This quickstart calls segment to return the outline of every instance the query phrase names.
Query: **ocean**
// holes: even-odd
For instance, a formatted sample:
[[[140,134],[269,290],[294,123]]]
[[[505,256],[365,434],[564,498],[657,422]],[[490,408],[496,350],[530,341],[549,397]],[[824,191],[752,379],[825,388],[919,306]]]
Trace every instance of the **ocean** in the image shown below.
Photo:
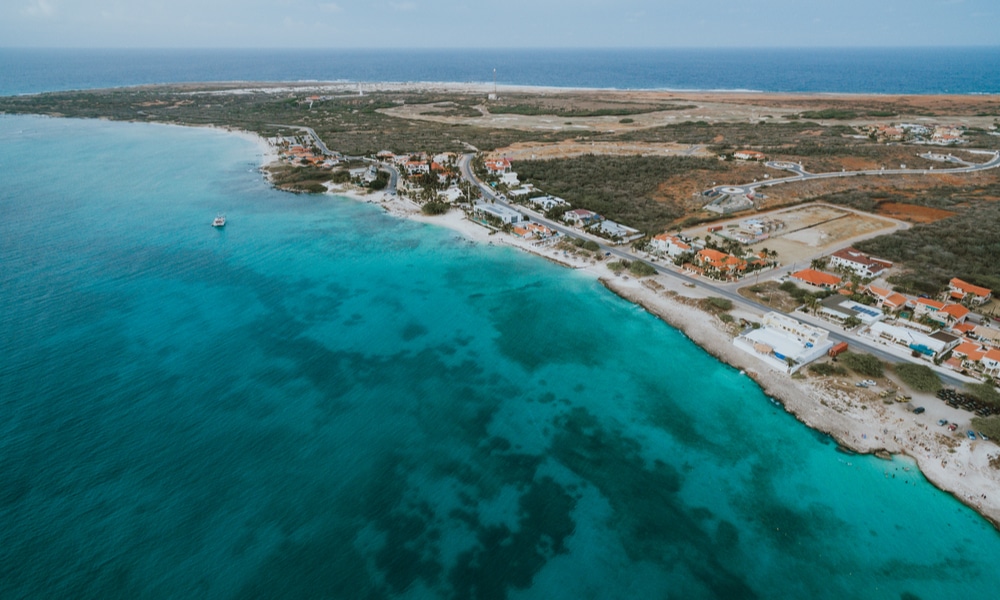
[[[955,94],[1000,93],[1000,46],[965,48],[747,49],[644,49],[600,50],[505,49],[491,50],[202,50],[0,49],[0,95],[176,82],[233,81],[371,81],[492,83],[495,68],[498,84],[595,88],[701,90],[750,90],[772,92],[829,92],[887,94]]]
[[[392,218],[377,207],[334,196],[294,195],[271,190],[258,172],[255,144],[216,130],[19,116],[0,117],[0,357],[0,598],[320,597],[333,598],[947,598],[956,591],[987,598],[997,589],[1000,536],[984,519],[926,482],[911,462],[840,454],[832,440],[797,423],[746,377],[711,357],[680,333],[588,278],[509,248],[474,245],[447,230]],[[218,210],[230,218],[224,231],[209,226]]]

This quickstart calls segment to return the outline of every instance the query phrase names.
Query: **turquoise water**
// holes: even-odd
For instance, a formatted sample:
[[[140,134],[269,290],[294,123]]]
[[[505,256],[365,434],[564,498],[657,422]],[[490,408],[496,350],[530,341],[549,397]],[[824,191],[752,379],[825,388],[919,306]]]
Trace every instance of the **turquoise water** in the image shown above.
[[[829,439],[802,426],[768,399],[753,382],[704,353],[681,334],[585,277],[509,249],[470,245],[449,231],[390,218],[376,207],[330,196],[298,196],[270,190],[257,172],[253,144],[213,130],[0,116],[0,598],[318,597],[341,598],[901,598],[992,597],[1000,580],[1000,535],[984,520],[923,480],[910,463],[839,454]],[[218,210],[230,218],[224,232],[208,226]]]

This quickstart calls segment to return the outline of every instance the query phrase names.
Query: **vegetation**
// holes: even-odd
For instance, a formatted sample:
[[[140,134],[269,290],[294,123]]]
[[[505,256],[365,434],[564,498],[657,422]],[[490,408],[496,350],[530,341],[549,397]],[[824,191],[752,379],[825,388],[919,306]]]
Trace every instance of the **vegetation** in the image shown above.
[[[381,190],[386,188],[390,180],[390,175],[383,171],[378,171],[376,178],[369,184],[369,188],[373,190]]]
[[[844,376],[847,374],[847,370],[842,366],[829,362],[822,362],[820,363],[814,363],[810,364],[809,369],[810,372],[821,376],[829,376],[833,375]]]
[[[512,114],[528,116],[554,116],[566,118],[578,118],[612,116],[624,116],[648,113],[658,111],[688,110],[698,106],[687,104],[647,104],[623,105],[613,107],[609,106],[598,108],[579,108],[558,106],[546,104],[517,103],[519,104],[491,104],[488,111],[493,114]]]
[[[855,244],[862,251],[903,264],[908,271],[889,279],[904,292],[934,294],[943,291],[953,276],[1000,292],[1000,261],[985,259],[1000,255],[1000,203],[982,200],[974,201],[955,216],[932,223],[915,225],[911,228]],[[1000,194],[1000,183],[985,187],[987,193]],[[952,200],[959,203],[967,199],[959,196]]]
[[[431,201],[421,205],[421,213],[428,215],[440,215],[448,212],[450,207],[448,203],[437,201]]]
[[[910,363],[899,363],[894,366],[894,370],[903,382],[916,392],[936,392],[942,388],[942,383],[939,377],[935,371],[926,365]]]
[[[870,377],[881,377],[883,374],[883,363],[876,357],[872,355],[849,352],[844,352],[838,356],[838,360],[851,370],[860,375]]]
[[[977,384],[966,384],[965,391],[968,395],[977,399],[986,404],[994,406],[1000,406],[1000,394],[992,383],[981,383]]]
[[[656,269],[647,263],[642,261],[637,260],[631,262],[628,266],[630,272],[637,277],[644,277],[654,275],[656,274]]]
[[[707,304],[713,308],[722,311],[728,311],[732,309],[733,305],[732,301],[728,299],[724,298],[716,297],[710,297],[706,299]]]
[[[334,173],[329,170],[312,167],[294,167],[287,165],[279,165],[269,169],[269,175],[273,184],[280,189],[288,191],[310,193],[322,193],[328,190],[324,183],[333,179]]]
[[[835,109],[831,108],[817,111],[807,111],[799,114],[799,118],[812,119],[820,119],[827,120],[831,119],[840,120],[856,119],[858,115],[855,111],[843,109]]]
[[[984,434],[992,440],[1000,440],[1000,416],[984,417],[973,417],[971,422],[974,429]]]
[[[517,170],[521,179],[531,183],[551,194],[564,197],[575,207],[589,209],[615,221],[634,227],[646,233],[659,233],[683,213],[675,206],[658,200],[659,187],[669,177],[694,171],[718,171],[726,168],[715,159],[683,157],[616,157],[587,155],[575,158],[538,161],[522,161],[517,163]]]
[[[588,240],[584,242],[582,247],[586,250],[588,250],[593,252],[597,252],[601,249],[598,243],[592,240]]]

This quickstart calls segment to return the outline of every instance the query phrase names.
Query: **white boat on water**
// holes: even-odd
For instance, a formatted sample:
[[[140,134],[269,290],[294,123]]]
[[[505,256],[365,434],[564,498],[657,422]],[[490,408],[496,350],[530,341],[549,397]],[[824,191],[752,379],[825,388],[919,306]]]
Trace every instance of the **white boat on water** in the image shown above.
[[[225,215],[220,214],[212,221],[212,226],[218,228],[224,227],[226,223]]]

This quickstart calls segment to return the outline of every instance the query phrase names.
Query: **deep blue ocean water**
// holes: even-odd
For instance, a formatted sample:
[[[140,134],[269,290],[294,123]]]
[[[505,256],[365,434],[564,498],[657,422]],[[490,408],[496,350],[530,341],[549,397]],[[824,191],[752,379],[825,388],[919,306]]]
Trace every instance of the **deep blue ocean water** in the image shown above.
[[[1000,45],[982,48],[736,49],[510,50],[176,50],[20,49],[0,48],[0,95],[176,82],[227,81],[284,81],[297,80],[491,82],[496,68],[498,83],[543,86],[636,89],[756,90],[778,92],[829,92],[889,94],[1000,93]]]
[[[769,400],[752,381],[706,354],[683,335],[584,276],[510,249],[472,245],[446,230],[391,218],[376,207],[332,196],[291,195],[270,189],[258,172],[254,144],[215,130],[0,115],[0,598],[120,598],[901,598],[993,597],[1000,581],[1000,535],[978,515],[925,482],[911,463],[839,454],[831,440],[804,427]],[[219,210],[230,218],[224,231],[208,225]]]

